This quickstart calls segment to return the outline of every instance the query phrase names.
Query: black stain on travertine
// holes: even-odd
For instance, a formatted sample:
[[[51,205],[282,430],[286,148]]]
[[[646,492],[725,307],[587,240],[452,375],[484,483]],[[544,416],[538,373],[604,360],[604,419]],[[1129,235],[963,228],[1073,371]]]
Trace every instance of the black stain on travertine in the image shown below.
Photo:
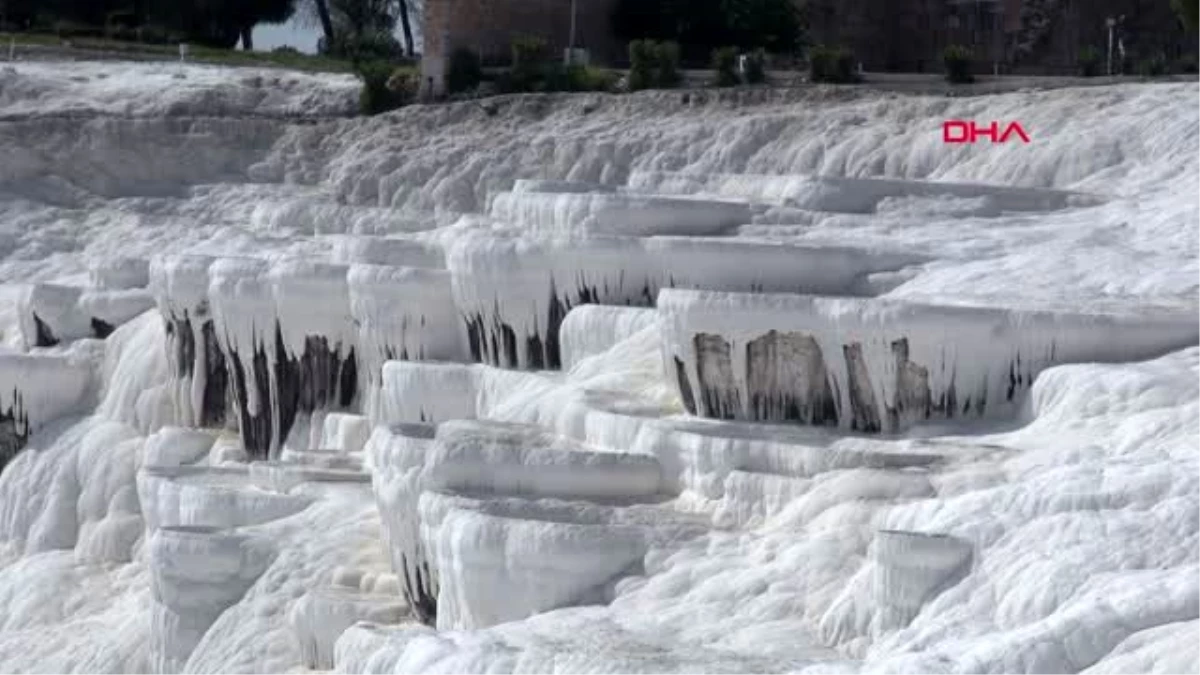
[[[92,331],[92,336],[99,339],[105,339],[115,330],[114,326],[99,318],[93,317],[90,320]]]
[[[909,357],[909,343],[907,338],[901,338],[890,343],[894,361],[895,375],[894,399],[887,408],[889,430],[896,430],[908,427],[912,423],[929,419],[932,412],[932,399],[929,386],[927,368],[911,361]]]
[[[260,460],[269,458],[273,430],[270,388],[270,364],[263,345],[260,343],[255,345],[250,366],[250,373],[246,372],[239,354],[234,350],[230,349],[228,363],[232,383],[233,403],[237,410],[240,434],[247,454],[251,459]],[[258,402],[257,411],[251,411],[249,403],[252,388]]]
[[[856,342],[842,346],[848,377],[848,393],[851,410],[850,425],[851,430],[878,434],[882,429],[880,415],[861,343]]]
[[[758,421],[788,421],[814,425],[834,425],[838,423],[837,402],[831,387],[823,354],[816,340],[809,336],[793,332],[783,333],[773,330],[748,343],[746,348],[747,374],[746,380],[751,409],[751,419]]]
[[[677,357],[674,357],[675,371],[677,381],[682,400],[685,407],[689,414],[696,415],[697,411],[695,399],[685,365],[683,361]]]
[[[235,351],[229,362],[243,445],[251,459],[265,459],[283,444],[300,414],[309,414],[316,411],[351,407],[356,397],[357,385],[357,359],[353,347],[343,355],[341,344],[330,345],[326,336],[306,336],[302,353],[298,355],[290,354],[284,341],[281,327],[276,323],[273,350],[269,353],[262,342],[256,344],[249,378]],[[250,386],[260,403],[256,412],[249,409]]]
[[[741,398],[736,385],[732,365],[730,344],[721,336],[703,333],[698,333],[693,338],[695,352],[697,357],[697,371],[701,402],[703,403],[705,417],[720,419],[736,419],[740,416],[741,406]]]
[[[28,440],[29,432],[29,424],[28,417],[23,404],[23,395],[15,387],[11,393],[12,401],[7,410],[0,411],[0,474],[5,467],[25,446]]]
[[[557,282],[551,278],[546,316],[534,318],[533,335],[519,335],[513,326],[503,320],[498,300],[492,311],[493,320],[489,324],[481,311],[463,316],[467,336],[469,352],[473,361],[505,368],[518,368],[558,370],[562,368],[561,343],[559,333],[567,313],[575,307],[592,304],[602,304],[614,294],[605,281],[603,286],[590,285],[581,278],[576,280],[573,290],[561,291]],[[647,280],[636,296],[624,300],[623,305],[649,307],[654,305],[657,288]]]
[[[225,354],[219,343],[213,321],[207,318],[199,319],[202,344],[197,346],[193,320],[185,310],[182,316],[171,315],[166,318],[165,329],[168,349],[172,355],[172,360],[175,370],[172,376],[182,382],[191,383],[195,377],[203,377],[201,409],[195,412],[200,425],[204,427],[219,427],[225,424],[230,387]],[[200,362],[198,349],[203,351],[203,372],[199,372]],[[202,307],[199,314],[204,314]]]
[[[54,334],[51,328],[34,312],[33,317],[35,325],[35,347],[50,347],[58,345],[60,341]]]
[[[213,427],[225,424],[229,400],[229,390],[230,386],[225,354],[220,345],[213,322],[209,320],[201,326],[202,346],[205,356],[205,379],[202,398],[202,409],[199,414],[201,425]]]
[[[419,548],[414,554],[415,563],[410,564],[408,556],[401,554],[401,561],[404,569],[403,588],[403,594],[409,606],[418,620],[427,625],[436,625],[438,584],[436,577],[426,559]]]

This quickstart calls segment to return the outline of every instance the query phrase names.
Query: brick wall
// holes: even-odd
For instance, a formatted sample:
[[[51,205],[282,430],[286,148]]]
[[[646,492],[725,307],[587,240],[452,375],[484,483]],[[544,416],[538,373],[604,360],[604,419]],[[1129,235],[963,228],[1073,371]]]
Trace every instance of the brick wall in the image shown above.
[[[425,55],[436,58],[444,56],[443,50],[465,47],[477,52],[487,61],[507,61],[510,57],[510,46],[513,39],[521,35],[541,37],[547,41],[554,54],[560,55],[568,45],[571,21],[571,0],[426,0],[424,31],[426,38]],[[625,47],[612,36],[610,17],[617,0],[576,0],[576,45],[589,51],[594,63],[607,63],[620,59]]]

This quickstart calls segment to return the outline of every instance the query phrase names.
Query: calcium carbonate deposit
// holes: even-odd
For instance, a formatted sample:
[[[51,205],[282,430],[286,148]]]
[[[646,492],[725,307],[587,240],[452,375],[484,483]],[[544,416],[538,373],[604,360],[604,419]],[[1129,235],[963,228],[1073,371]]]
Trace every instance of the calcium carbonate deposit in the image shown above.
[[[1114,672],[1196,672],[1200,605],[1200,392],[1198,84],[1139,83],[953,98],[879,93],[863,88],[522,96],[406,109],[376,118],[352,118],[359,87],[354,78],[178,64],[6,64],[0,79],[0,672]],[[1020,121],[1031,143],[946,145],[940,135],[942,120]]]

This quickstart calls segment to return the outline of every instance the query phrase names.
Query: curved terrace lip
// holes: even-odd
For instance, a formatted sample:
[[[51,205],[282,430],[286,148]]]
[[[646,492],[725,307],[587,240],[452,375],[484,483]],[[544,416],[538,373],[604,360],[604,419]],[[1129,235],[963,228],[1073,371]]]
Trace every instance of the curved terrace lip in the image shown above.
[[[213,525],[170,525],[161,527],[160,526],[159,530],[167,533],[194,536],[210,536],[220,534],[227,534],[232,536],[231,528]]]
[[[915,538],[936,539],[950,539],[954,536],[946,533],[926,532],[921,532],[897,529],[879,529],[876,534],[892,535]]]

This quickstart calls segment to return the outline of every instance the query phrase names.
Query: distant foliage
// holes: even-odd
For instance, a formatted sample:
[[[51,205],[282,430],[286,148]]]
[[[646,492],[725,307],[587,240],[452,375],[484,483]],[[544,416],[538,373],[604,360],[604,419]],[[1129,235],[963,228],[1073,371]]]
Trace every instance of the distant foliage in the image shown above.
[[[495,80],[495,90],[500,93],[561,92],[608,91],[615,89],[617,76],[610,71],[578,65],[566,65],[554,59],[545,40],[534,37],[522,37],[512,41],[512,63],[509,71]]]
[[[1194,54],[1187,54],[1181,58],[1178,64],[1178,69],[1180,73],[1193,74],[1200,72],[1200,65],[1197,61],[1197,56]]]
[[[1099,75],[1102,58],[1100,51],[1091,45],[1081,48],[1078,57],[1078,62],[1081,72],[1084,77],[1091,77]]]
[[[174,35],[165,27],[151,24],[139,27],[136,31],[138,41],[149,44],[167,44],[180,41],[180,36]]]
[[[59,37],[64,39],[79,38],[100,38],[105,37],[104,30],[98,26],[63,20],[55,23],[55,32]]]
[[[744,77],[747,84],[760,84],[766,82],[766,68],[767,56],[765,50],[759,49],[750,53],[746,57]]]
[[[398,68],[386,61],[368,61],[357,64],[356,73],[363,84],[360,94],[360,112],[365,115],[374,115],[389,111],[410,103],[416,97],[418,82],[415,74],[410,68]]]
[[[1195,33],[1200,30],[1200,0],[1171,0],[1172,7],[1176,13],[1183,27],[1190,32]]]
[[[547,68],[550,62],[548,45],[544,39],[530,36],[523,36],[515,39],[511,45],[512,58],[511,77],[516,91],[535,91],[539,82],[545,78]]]
[[[404,59],[405,52],[403,47],[394,35],[389,34],[342,35],[329,42],[322,38],[318,44],[318,52],[325,55],[346,59],[356,63],[361,62],[384,61],[396,62]]]
[[[1170,70],[1165,54],[1158,53],[1140,61],[1138,65],[1138,74],[1143,76],[1152,77],[1156,77],[1168,75]]]
[[[945,77],[948,82],[955,84],[973,83],[975,79],[971,71],[973,55],[969,48],[959,45],[950,45],[943,51],[943,60],[945,71]]]
[[[631,65],[629,74],[628,87],[630,91],[635,91],[654,88],[670,88],[678,85],[682,78],[679,70],[680,56],[679,46],[672,42],[659,42],[652,40],[635,40],[629,44],[629,54]]]
[[[713,50],[732,44],[744,49],[762,48],[772,53],[793,54],[800,48],[803,32],[799,3],[794,0],[618,0],[612,16],[612,25],[618,37],[630,41],[647,39],[659,42],[673,42],[680,46],[681,60],[697,66],[709,63]]]
[[[631,64],[628,76],[628,87],[630,91],[636,91],[653,88],[656,80],[656,43],[652,40],[635,40],[629,43],[629,56]]]
[[[604,92],[613,91],[619,78],[613,71],[579,65],[573,65],[565,66],[557,65],[549,70],[543,89],[545,91],[585,92],[594,91]]]
[[[734,47],[723,47],[713,51],[712,58],[712,67],[716,72],[715,86],[720,87],[732,87],[740,84],[740,77],[738,71],[738,50]]]
[[[673,41],[659,42],[656,48],[657,77],[656,86],[663,88],[671,88],[679,85],[682,80],[680,71],[681,51],[680,46]]]
[[[471,90],[477,87],[483,79],[483,72],[480,57],[474,51],[464,48],[460,48],[453,51],[450,57],[447,78],[447,87],[452,94]]]
[[[856,60],[852,51],[844,48],[832,48],[818,45],[809,51],[809,76],[811,82],[844,84],[857,83],[859,79],[856,68]]]
[[[397,107],[407,105],[416,101],[420,93],[420,77],[417,71],[411,67],[404,66],[394,68],[387,82],[387,88],[392,94],[392,102]]]

